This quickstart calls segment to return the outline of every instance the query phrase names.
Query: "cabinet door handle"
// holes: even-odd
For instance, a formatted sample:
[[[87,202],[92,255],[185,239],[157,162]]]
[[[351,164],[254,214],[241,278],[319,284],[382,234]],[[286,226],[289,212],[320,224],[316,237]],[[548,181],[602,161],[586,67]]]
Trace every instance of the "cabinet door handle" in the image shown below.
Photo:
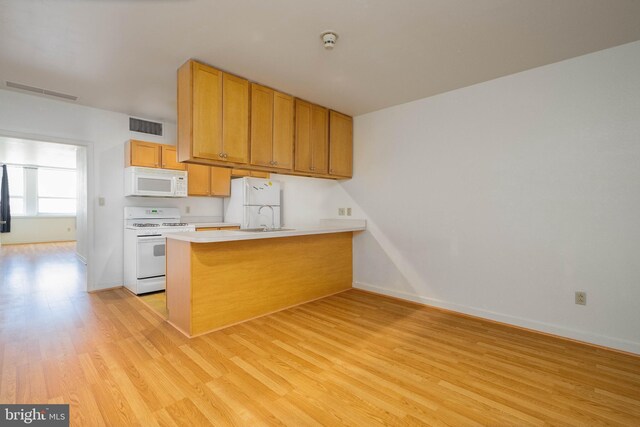
[[[226,158],[228,157],[227,153],[223,153],[223,158],[227,159]]]
[[[219,153],[219,157],[222,158],[224,157],[224,153],[220,152],[222,153]]]
[[[276,161],[275,160],[274,165],[278,165],[278,162]]]

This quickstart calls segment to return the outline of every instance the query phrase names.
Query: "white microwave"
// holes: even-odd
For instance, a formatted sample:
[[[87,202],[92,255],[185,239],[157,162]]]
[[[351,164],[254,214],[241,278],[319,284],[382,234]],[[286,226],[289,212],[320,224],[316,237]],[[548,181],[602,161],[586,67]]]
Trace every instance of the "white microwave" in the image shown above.
[[[125,188],[125,196],[171,197],[188,197],[188,176],[186,171],[138,167],[127,167],[125,170],[124,180]]]

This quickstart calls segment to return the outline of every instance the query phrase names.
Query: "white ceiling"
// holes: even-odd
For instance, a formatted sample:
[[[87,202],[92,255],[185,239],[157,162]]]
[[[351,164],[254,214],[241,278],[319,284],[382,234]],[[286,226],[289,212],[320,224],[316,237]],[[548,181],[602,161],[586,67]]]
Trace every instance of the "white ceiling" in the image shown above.
[[[640,39],[640,0],[203,0],[1,0],[0,5],[0,79],[12,81],[78,96],[79,103],[153,119],[175,121],[176,68],[192,57],[247,78],[354,116]],[[340,37],[334,51],[323,50],[319,35],[328,28],[336,31]]]

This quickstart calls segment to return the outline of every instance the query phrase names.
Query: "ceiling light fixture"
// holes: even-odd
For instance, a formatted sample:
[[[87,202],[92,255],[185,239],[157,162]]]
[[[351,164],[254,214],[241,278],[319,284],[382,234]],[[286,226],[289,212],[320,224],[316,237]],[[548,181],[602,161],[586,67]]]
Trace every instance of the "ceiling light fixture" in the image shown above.
[[[329,50],[333,49],[335,45],[338,38],[338,36],[335,32],[331,31],[325,31],[320,36],[323,42],[323,45],[325,49]]]

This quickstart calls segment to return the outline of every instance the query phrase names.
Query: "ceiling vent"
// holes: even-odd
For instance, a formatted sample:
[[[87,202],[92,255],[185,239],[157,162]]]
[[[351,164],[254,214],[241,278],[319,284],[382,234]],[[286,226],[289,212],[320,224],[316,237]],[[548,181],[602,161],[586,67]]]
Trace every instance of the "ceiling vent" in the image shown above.
[[[71,95],[40,88],[22,84],[8,81],[6,81],[6,86],[10,88],[27,91],[43,95],[51,96],[68,100],[72,101],[76,101],[79,97]]]
[[[138,132],[142,133],[155,135],[162,136],[162,123],[153,122],[130,117],[129,121],[129,125],[130,131]]]

